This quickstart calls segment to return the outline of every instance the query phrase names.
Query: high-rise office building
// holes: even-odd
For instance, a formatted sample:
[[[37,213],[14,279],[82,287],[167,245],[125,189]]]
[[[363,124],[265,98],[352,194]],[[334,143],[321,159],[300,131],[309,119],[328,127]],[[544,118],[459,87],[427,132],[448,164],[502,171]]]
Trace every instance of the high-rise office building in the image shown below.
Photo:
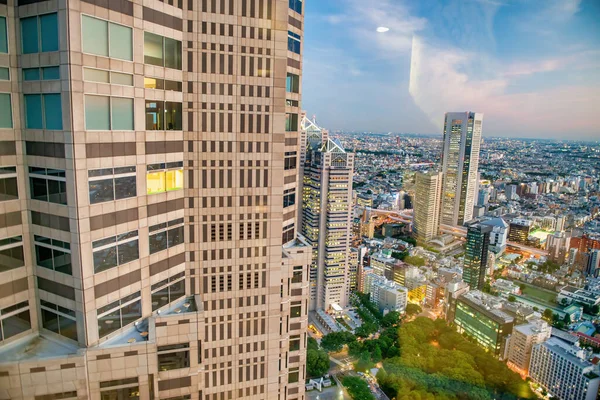
[[[454,112],[445,114],[442,159],[442,169],[443,173],[440,218],[440,223],[450,225],[461,225],[472,219],[473,209],[478,189],[478,170],[483,114],[470,112]]]
[[[296,237],[296,189],[303,16],[302,0],[171,1],[155,0],[70,0],[66,2],[30,0],[0,4],[0,127],[3,188],[0,237],[2,256],[0,275],[0,398],[76,398],[301,399],[304,390],[306,307],[310,247]]]
[[[533,223],[532,221],[520,218],[511,220],[509,227],[508,240],[514,242],[525,244],[529,236]]]
[[[472,290],[477,289],[481,290],[485,282],[485,278],[488,259],[488,251],[490,240],[490,234],[492,233],[493,227],[489,225],[484,225],[480,223],[475,223],[468,226],[463,271],[463,280],[469,285]]]
[[[423,244],[427,243],[434,237],[438,235],[439,227],[439,214],[442,174],[436,171],[430,171],[425,173],[417,172],[415,176],[415,192],[413,230],[416,240]]]
[[[512,334],[509,338],[507,352],[507,365],[524,377],[527,377],[530,363],[532,350],[534,345],[541,343],[549,339],[551,335],[551,326],[546,322],[540,319],[536,319],[526,324],[522,324],[514,327]]]
[[[598,366],[589,361],[585,350],[562,341],[557,338],[553,337],[548,340],[533,347],[529,369],[529,374],[533,381],[541,385],[554,397],[562,399],[596,400],[598,394],[600,383],[599,371]]]
[[[351,277],[354,266],[351,261],[352,223],[353,211],[352,188],[354,153],[347,153],[339,141],[331,138],[327,130],[317,126],[315,121],[311,121],[304,117],[301,122],[302,144],[306,146],[301,157],[304,161],[302,179],[302,212],[301,219],[302,233],[313,248],[310,272],[310,310],[329,310],[334,304],[344,308],[348,303]]]

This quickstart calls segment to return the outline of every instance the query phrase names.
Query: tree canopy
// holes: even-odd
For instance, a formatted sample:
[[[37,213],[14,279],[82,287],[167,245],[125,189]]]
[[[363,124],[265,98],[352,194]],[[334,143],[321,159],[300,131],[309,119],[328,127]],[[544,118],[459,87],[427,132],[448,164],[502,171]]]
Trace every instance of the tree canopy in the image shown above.
[[[341,332],[333,332],[326,335],[321,339],[321,347],[327,352],[337,352],[341,351],[344,345],[356,341],[356,337],[351,333],[345,331]]]
[[[347,388],[348,392],[353,400],[375,400],[375,398],[371,392],[368,385],[364,380],[359,377],[353,376],[348,376],[343,378],[342,384]]]
[[[406,313],[408,316],[412,316],[417,315],[422,312],[422,308],[418,305],[410,303],[406,305]]]

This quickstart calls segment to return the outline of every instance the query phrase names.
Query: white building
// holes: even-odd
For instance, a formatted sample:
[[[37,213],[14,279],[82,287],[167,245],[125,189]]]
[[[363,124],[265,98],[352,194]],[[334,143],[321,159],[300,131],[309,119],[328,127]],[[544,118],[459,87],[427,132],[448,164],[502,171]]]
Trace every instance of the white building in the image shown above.
[[[365,277],[365,293],[369,293],[371,301],[377,305],[380,310],[384,310],[404,312],[407,302],[408,290],[404,287],[379,275],[371,274]]]
[[[550,338],[552,329],[545,321],[538,319],[530,323],[519,325],[514,327],[513,332],[509,339],[507,347],[507,363],[509,367],[524,376],[528,375],[529,368],[533,346],[543,342]]]
[[[477,180],[482,127],[483,114],[470,112],[450,112],[445,115],[442,158],[442,167],[443,175],[441,200],[440,223],[450,225],[461,225],[472,219],[474,203],[478,188]]]
[[[542,386],[550,393],[558,399],[571,400],[596,400],[600,383],[597,366],[587,360],[585,351],[576,346],[570,345],[553,337],[548,340],[533,347],[529,369],[529,374],[531,378]]]
[[[489,251],[493,252],[494,254],[499,255],[505,251],[507,243],[508,233],[508,224],[501,218],[497,217],[482,221],[481,224],[483,225],[492,226],[492,233],[491,231],[490,236],[489,245],[490,243]]]

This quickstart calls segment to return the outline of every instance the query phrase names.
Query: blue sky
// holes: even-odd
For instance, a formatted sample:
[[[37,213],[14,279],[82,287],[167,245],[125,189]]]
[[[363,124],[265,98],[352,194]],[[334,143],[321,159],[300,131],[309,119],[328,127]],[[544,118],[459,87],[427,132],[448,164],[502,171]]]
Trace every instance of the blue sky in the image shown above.
[[[333,130],[387,131],[411,133],[440,133],[445,111],[474,111],[484,113],[484,135],[550,138],[591,139],[600,140],[600,0],[305,0],[303,107],[311,115],[316,115],[319,124]],[[381,25],[390,30],[381,34],[375,30]]]

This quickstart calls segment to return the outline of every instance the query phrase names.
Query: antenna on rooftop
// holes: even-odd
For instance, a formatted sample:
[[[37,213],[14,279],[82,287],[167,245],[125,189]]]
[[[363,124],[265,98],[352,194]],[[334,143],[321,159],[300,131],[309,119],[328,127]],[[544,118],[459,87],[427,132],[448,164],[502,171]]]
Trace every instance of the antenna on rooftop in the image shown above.
[[[314,113],[312,119],[313,117],[313,122],[316,126],[317,125],[316,120],[316,116]]]

